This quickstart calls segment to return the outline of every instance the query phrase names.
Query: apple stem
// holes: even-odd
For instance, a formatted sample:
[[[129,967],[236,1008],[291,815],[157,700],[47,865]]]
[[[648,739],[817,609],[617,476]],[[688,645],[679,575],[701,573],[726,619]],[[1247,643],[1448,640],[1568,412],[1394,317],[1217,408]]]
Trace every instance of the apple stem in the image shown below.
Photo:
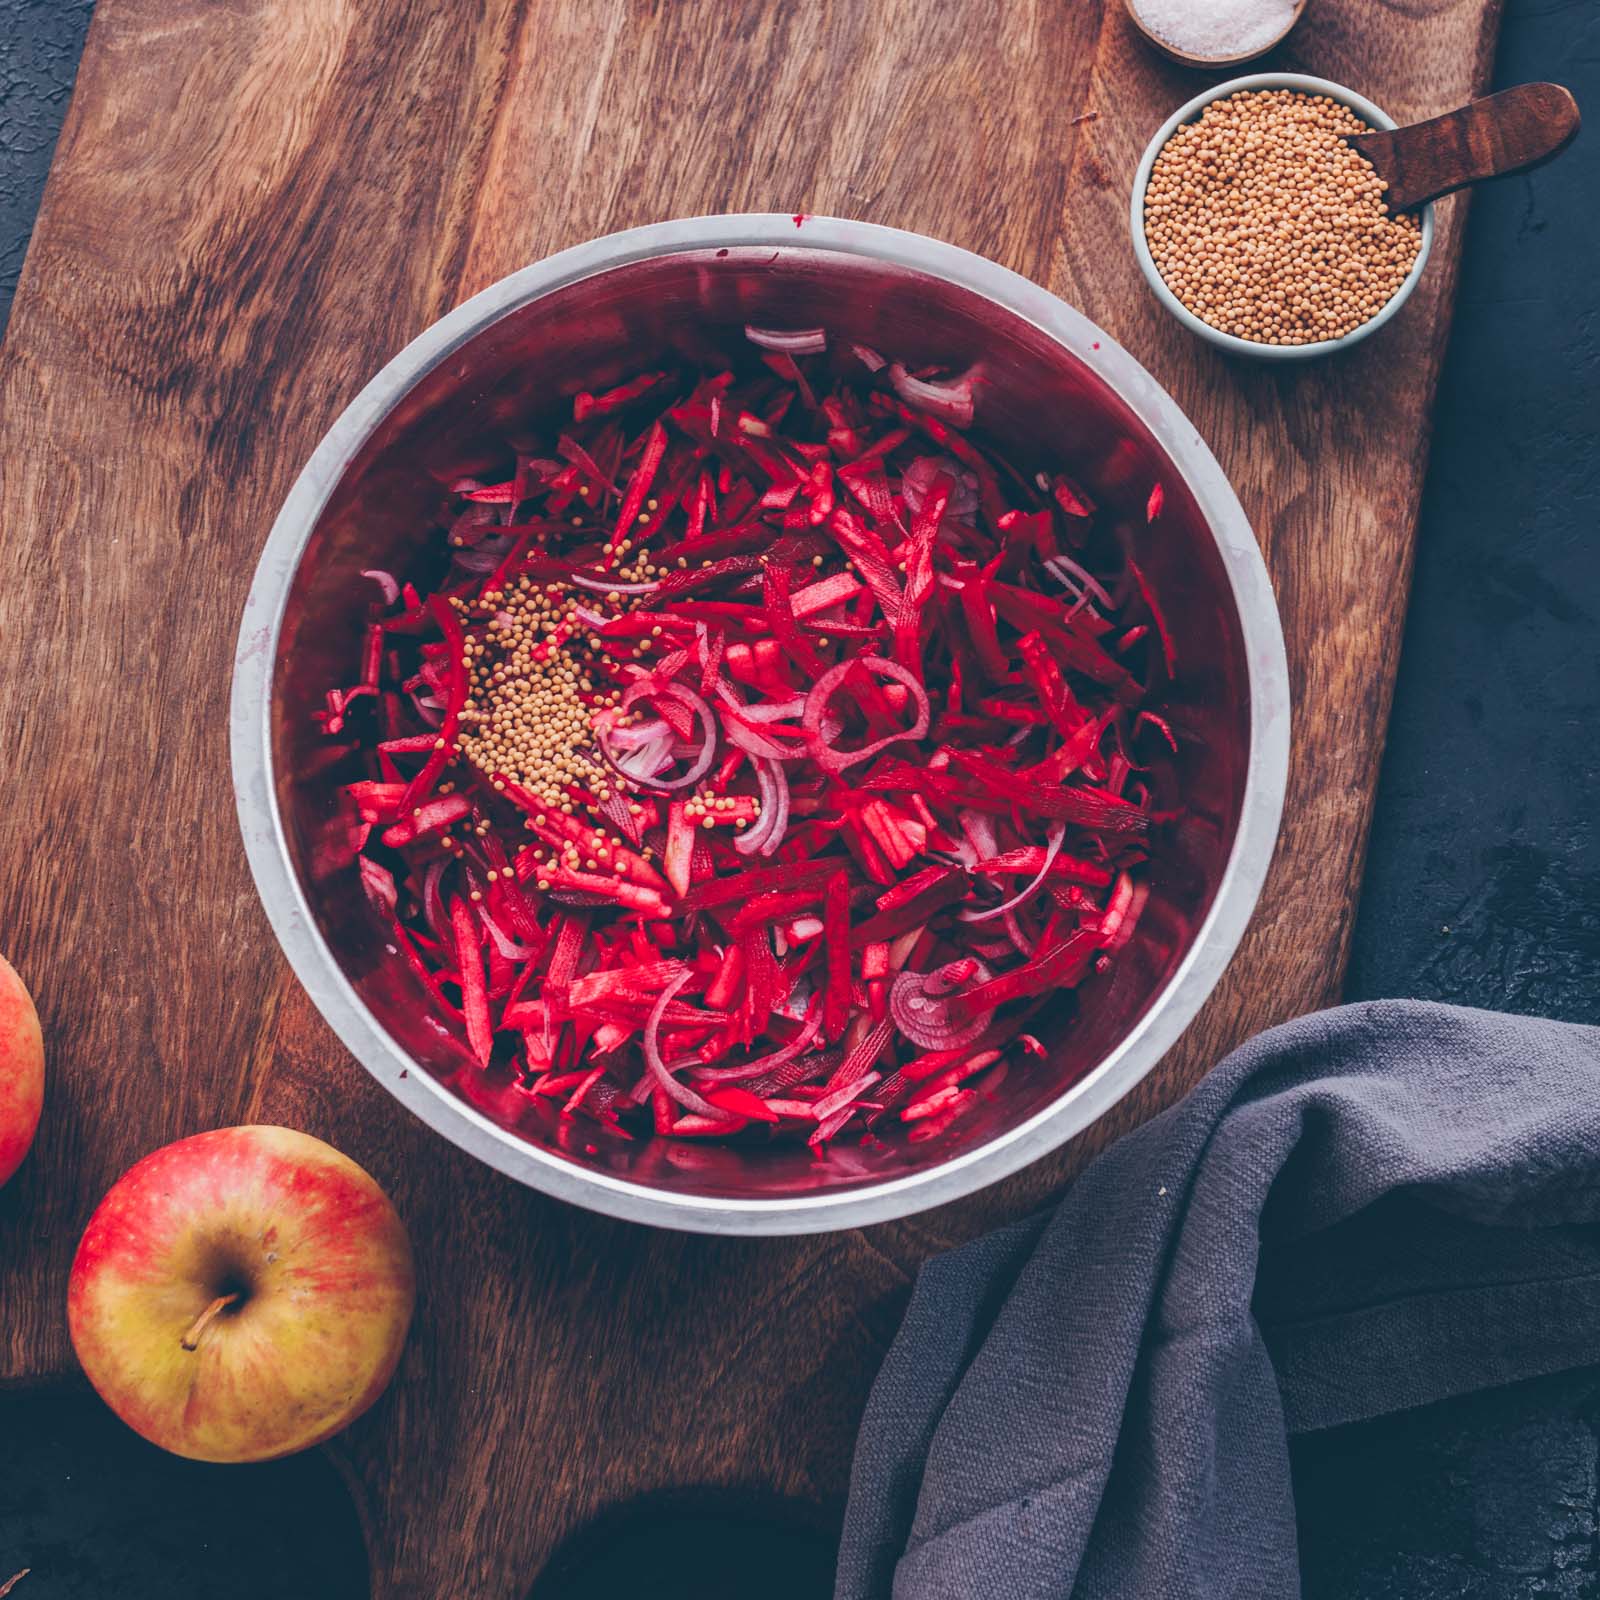
[[[210,1323],[225,1309],[240,1299],[240,1294],[236,1292],[215,1298],[182,1336],[181,1345],[184,1350],[192,1352],[198,1348],[199,1341]]]

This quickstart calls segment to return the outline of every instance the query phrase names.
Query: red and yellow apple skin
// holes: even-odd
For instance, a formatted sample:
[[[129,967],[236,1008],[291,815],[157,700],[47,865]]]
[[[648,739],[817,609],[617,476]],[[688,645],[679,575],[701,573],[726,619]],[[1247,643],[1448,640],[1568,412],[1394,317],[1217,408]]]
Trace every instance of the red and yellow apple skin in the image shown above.
[[[43,1099],[44,1059],[40,1022],[28,991],[11,965],[0,957],[0,1186],[13,1175],[31,1146],[39,1121]]]
[[[406,1230],[382,1189],[360,1166],[319,1139],[277,1126],[243,1126],[203,1133],[159,1149],[130,1169],[101,1202],[82,1237],[69,1278],[68,1319],[74,1348],[91,1383],[116,1413],[145,1438],[177,1455],[213,1462],[260,1461],[299,1451],[330,1437],[370,1406],[393,1375],[415,1302],[413,1261]],[[239,1298],[200,1322],[209,1307],[231,1294]]]

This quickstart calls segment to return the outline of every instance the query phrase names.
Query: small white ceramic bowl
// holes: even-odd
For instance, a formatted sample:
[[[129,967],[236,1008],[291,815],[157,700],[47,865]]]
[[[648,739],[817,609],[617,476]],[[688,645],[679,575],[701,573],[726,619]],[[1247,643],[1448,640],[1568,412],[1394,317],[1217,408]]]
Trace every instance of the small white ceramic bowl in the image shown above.
[[[1231,353],[1267,361],[1302,360],[1338,352],[1368,337],[1391,318],[1416,287],[1430,255],[1434,231],[1434,209],[1431,203],[1421,211],[1421,246],[1411,270],[1389,301],[1369,320],[1343,337],[1297,345],[1275,345],[1244,339],[1212,327],[1186,308],[1166,284],[1152,258],[1145,236],[1143,212],[1147,185],[1158,153],[1179,127],[1195,119],[1207,104],[1240,91],[1286,89],[1327,96],[1351,108],[1374,129],[1395,129],[1396,122],[1370,100],[1339,84],[1313,76],[1290,73],[1262,73],[1234,78],[1212,87],[1184,104],[1164,123],[1146,149],[1135,176],[1130,207],[1130,229],[1136,260],[1157,298],[1177,320],[1197,336]]]

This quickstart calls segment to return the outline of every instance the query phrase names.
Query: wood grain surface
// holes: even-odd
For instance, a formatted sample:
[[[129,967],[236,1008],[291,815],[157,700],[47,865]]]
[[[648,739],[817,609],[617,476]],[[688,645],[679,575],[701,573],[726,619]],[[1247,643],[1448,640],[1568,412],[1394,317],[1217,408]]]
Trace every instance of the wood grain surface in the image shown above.
[[[1201,82],[1144,49],[1118,5],[1084,0],[368,0],[101,0],[0,361],[0,726],[6,742],[0,941],[38,997],[53,1072],[37,1151],[0,1198],[0,1381],[71,1373],[62,1301],[73,1243],[98,1196],[138,1155],[181,1134],[245,1120],[281,1120],[331,1139],[388,1186],[419,1247],[420,1317],[396,1384],[338,1446],[367,1526],[375,1595],[490,1600],[524,1594],[552,1545],[603,1509],[664,1486],[755,1486],[837,1514],[857,1415],[918,1263],[931,1251],[1040,1202],[1105,1141],[1171,1101],[1248,1032],[1338,998],[1400,637],[1431,403],[1446,331],[1463,215],[1447,202],[1428,276],[1384,333],[1332,362],[1284,369],[1234,364],[1178,330],[1139,282],[1125,232],[1129,180],[1147,137]],[[226,702],[235,627],[255,557],[280,498],[329,421],[390,352],[463,297],[530,259],[608,230],[674,215],[740,209],[834,213],[922,230],[987,254],[1049,286],[1114,333],[1177,396],[1233,478],[1269,558],[1286,626],[1298,716],[1281,850],[1249,937],[1200,1021],[1143,1087],[1072,1150],[971,1201],[891,1226],[802,1241],[737,1242],[652,1233],[553,1204],[478,1167],[414,1124],[344,1053],[287,972],[250,887],[228,785]],[[1403,122],[1458,104],[1483,86],[1496,22],[1496,0],[1316,0],[1280,58],[1363,90]]]

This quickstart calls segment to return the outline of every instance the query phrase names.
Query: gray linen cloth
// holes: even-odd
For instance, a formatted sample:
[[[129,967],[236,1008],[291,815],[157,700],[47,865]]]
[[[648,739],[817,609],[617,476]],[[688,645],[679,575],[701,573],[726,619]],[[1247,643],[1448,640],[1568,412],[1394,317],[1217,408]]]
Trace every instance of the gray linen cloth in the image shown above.
[[[1166,1600],[1177,1597],[1282,1600],[1300,1595],[1288,1436],[1600,1359],[1600,1030],[1422,1003],[1378,1002],[1313,1015],[1261,1035],[1224,1060],[1184,1101],[1102,1154],[1050,1215],[1029,1219],[928,1263],[872,1393],[858,1442],[837,1576],[836,1600]]]

